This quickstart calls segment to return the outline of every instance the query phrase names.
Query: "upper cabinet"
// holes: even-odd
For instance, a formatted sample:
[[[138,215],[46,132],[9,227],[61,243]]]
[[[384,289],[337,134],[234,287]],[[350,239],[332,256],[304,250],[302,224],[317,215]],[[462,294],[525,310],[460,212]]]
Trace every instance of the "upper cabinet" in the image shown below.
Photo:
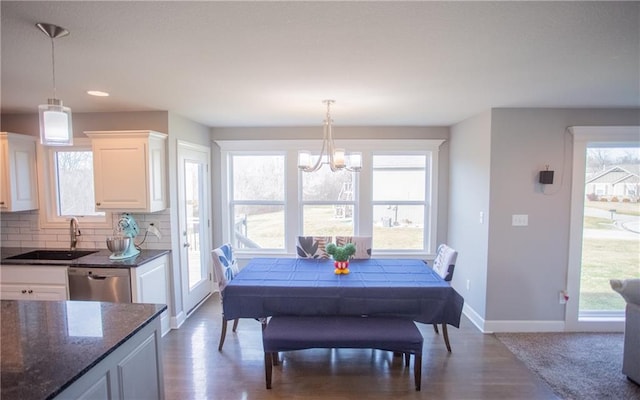
[[[93,155],[96,210],[119,210],[135,212],[153,212],[163,210],[167,207],[166,180],[166,134],[147,130],[138,130],[134,131],[94,131],[84,132],[91,138]]]
[[[36,144],[37,138],[32,136],[5,132],[0,132],[0,211],[18,211],[33,210],[38,208],[36,161]]]

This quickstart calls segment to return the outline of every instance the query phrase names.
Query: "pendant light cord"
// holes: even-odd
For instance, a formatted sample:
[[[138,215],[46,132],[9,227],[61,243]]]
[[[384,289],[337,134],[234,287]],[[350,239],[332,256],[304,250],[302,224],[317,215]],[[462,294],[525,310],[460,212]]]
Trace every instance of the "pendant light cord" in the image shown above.
[[[56,87],[55,68],[55,53],[54,42],[54,38],[51,38],[52,56],[52,65],[53,85],[53,98],[56,99]]]

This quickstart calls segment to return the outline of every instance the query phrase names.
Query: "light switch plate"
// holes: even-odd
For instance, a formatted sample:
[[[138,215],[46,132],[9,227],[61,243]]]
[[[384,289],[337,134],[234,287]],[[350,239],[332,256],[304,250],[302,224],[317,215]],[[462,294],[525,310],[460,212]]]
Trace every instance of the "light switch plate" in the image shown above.
[[[528,226],[528,215],[524,214],[516,214],[512,215],[512,226]]]

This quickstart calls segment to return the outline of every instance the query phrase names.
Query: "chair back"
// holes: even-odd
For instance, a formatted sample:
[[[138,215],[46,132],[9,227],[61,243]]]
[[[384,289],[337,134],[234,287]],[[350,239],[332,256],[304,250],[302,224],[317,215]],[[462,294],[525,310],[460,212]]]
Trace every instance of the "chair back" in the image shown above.
[[[352,259],[367,259],[371,258],[372,244],[372,236],[335,236],[335,242],[337,246],[343,246],[348,243],[351,243],[355,245],[356,250],[355,254],[350,257]]]
[[[326,247],[331,241],[331,236],[298,236],[297,239],[296,248],[297,258],[329,259],[329,255],[326,251]]]
[[[234,256],[232,247],[230,243],[227,243],[211,251],[211,257],[213,265],[214,276],[219,287],[221,293],[229,282],[235,277],[239,271],[238,265]]]
[[[445,244],[441,244],[438,248],[436,256],[433,263],[433,270],[437,272],[445,281],[451,281],[453,274],[458,253],[458,252],[453,249]]]

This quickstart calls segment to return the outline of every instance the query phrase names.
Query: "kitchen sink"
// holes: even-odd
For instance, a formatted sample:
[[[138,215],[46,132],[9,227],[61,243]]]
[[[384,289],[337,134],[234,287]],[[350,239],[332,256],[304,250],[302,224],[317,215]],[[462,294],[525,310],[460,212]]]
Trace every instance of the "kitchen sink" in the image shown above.
[[[35,250],[29,252],[9,257],[6,259],[21,260],[63,260],[61,261],[70,260],[74,260],[87,255],[92,254],[97,252],[97,250],[92,251],[88,250],[77,250],[73,251],[61,250]]]

